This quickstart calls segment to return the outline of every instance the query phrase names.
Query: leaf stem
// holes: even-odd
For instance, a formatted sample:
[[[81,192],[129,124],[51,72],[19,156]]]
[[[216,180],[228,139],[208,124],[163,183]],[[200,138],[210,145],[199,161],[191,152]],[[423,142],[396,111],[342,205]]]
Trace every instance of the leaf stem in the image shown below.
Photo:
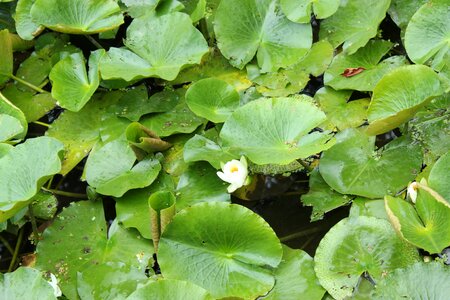
[[[49,128],[51,128],[51,125],[43,122],[37,121],[33,121],[32,123],[43,126]]]
[[[37,245],[40,239],[40,235],[39,234],[35,217],[33,211],[32,204],[29,204],[28,207],[28,211],[32,226],[33,233],[34,237],[35,245]]]
[[[56,195],[64,196],[73,198],[86,199],[87,199],[87,195],[85,194],[75,193],[69,192],[53,189],[47,189],[42,187],[41,189],[45,191],[50,192]]]
[[[48,92],[20,78],[12,74],[10,74],[10,78],[11,78],[16,81],[40,93],[48,93]]]
[[[7,240],[2,236],[0,234],[0,241],[6,248],[11,254],[12,256],[14,252],[14,251]]]
[[[322,231],[320,227],[312,227],[314,228],[310,228],[300,231],[296,232],[280,238],[280,241],[283,242],[289,241],[300,237],[306,236],[310,234],[316,233]]]
[[[301,159],[297,159],[297,160],[307,171],[312,172],[313,170],[313,168],[303,160]]]
[[[17,258],[22,242],[24,231],[24,227],[22,227],[19,232],[18,238],[16,244],[14,251],[13,256],[10,263],[8,270],[8,272],[11,272],[13,269],[16,263]]]
[[[104,47],[96,40],[91,36],[89,35],[84,35],[91,43],[99,49],[104,49]]]

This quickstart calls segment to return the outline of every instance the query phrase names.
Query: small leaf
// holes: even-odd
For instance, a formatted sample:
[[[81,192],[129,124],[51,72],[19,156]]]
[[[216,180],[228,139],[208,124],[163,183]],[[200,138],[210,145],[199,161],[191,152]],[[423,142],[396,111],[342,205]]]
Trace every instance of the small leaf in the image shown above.
[[[429,175],[428,180],[428,185],[442,196],[446,201],[450,203],[450,184],[449,186],[450,178],[450,151],[440,157],[434,165]]]
[[[5,142],[9,140],[22,133],[24,128],[23,127],[18,119],[9,115],[5,114],[0,114],[0,143]]]
[[[327,18],[336,12],[339,8],[340,0],[281,0],[280,2],[282,11],[285,13],[288,19],[294,22],[305,23],[309,23],[311,18],[312,10],[314,13],[318,19],[323,19]]]
[[[16,28],[17,32],[22,39],[26,40],[30,40],[34,39],[37,35],[43,31],[44,27],[34,21],[31,16],[31,9],[36,0],[19,0],[17,3],[15,16],[14,16]]]
[[[0,85],[2,85],[9,80],[11,75],[13,71],[13,55],[12,44],[9,32],[6,28],[5,30],[0,30],[0,58],[1,56],[0,65]]]
[[[152,238],[156,254],[158,251],[158,245],[161,235],[164,231],[166,227],[171,221],[176,213],[175,209],[175,205],[176,199],[173,193],[168,191],[158,191],[150,196],[148,200],[148,204],[150,209],[150,214]]]
[[[35,269],[26,267],[20,267],[13,272],[2,274],[0,276],[0,293],[4,299],[29,299],[52,300],[57,299],[54,295],[54,291],[52,287],[46,279],[44,279],[41,272]]]
[[[60,106],[69,110],[77,112],[88,102],[98,87],[99,85],[99,78],[98,67],[99,61],[104,53],[104,50],[98,50],[91,53],[89,60],[89,74],[86,72],[85,61],[82,53],[75,53],[68,56],[57,63],[53,68],[50,74],[50,79],[52,82],[52,94],[53,98],[59,101]]]
[[[341,72],[341,75],[348,78],[349,77],[351,77],[357,75],[361,73],[365,70],[367,70],[363,67],[358,67],[356,68],[346,68],[342,74]]]
[[[142,160],[147,154],[164,151],[171,147],[171,144],[167,142],[160,139],[158,135],[142,125],[136,122],[132,122],[127,128],[125,134],[127,140],[135,153],[138,160]]]

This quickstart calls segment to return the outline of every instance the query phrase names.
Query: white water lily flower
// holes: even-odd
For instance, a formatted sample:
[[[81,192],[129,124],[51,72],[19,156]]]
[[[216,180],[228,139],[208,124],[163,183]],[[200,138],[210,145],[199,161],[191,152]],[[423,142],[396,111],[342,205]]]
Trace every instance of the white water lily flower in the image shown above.
[[[62,293],[58,285],[58,281],[55,275],[51,273],[50,272],[50,277],[51,281],[48,282],[53,289],[54,291],[54,295],[55,297],[59,297],[63,294]]]
[[[407,193],[412,202],[414,203],[416,202],[417,194],[418,185],[417,182],[412,182],[408,187],[407,189]]]
[[[243,155],[240,160],[241,161],[236,160],[232,160],[221,166],[223,172],[217,172],[217,175],[224,181],[230,183],[230,185],[227,189],[228,192],[231,193],[238,189],[246,184],[248,174],[247,165],[247,161]]]

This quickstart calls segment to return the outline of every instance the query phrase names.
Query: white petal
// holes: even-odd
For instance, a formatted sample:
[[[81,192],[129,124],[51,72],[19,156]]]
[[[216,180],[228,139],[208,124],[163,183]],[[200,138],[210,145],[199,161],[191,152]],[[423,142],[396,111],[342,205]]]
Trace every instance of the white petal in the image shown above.
[[[417,198],[417,193],[418,185],[415,181],[408,186],[407,193],[413,203],[415,203]]]
[[[234,184],[231,184],[227,189],[228,193],[232,193],[238,189],[238,188],[242,186],[238,186]]]
[[[219,171],[216,173],[219,178],[224,181],[230,183],[230,179],[229,176],[228,176],[222,172]]]

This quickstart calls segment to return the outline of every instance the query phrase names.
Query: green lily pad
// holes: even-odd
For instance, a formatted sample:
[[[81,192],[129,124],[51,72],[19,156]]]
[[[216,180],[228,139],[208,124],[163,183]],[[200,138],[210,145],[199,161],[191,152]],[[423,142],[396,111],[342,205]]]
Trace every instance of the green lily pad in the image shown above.
[[[352,201],[352,203],[349,215],[350,218],[353,218],[361,216],[374,217],[381,219],[389,220],[388,216],[386,212],[384,200],[381,199],[370,200],[366,198],[358,197]]]
[[[445,65],[450,66],[450,25],[448,21],[450,18],[450,12],[448,8],[449,3],[445,0],[431,0],[426,3],[412,16],[405,33],[405,47],[409,57],[413,61],[418,64],[423,64],[431,61],[431,65],[434,69],[439,71],[443,69]]]
[[[300,24],[292,22],[279,10],[279,4],[274,0],[266,0],[262,1],[250,0],[230,0],[221,2],[217,10],[214,22],[214,28],[218,43],[219,48],[222,53],[230,62],[234,66],[241,69],[257,54],[258,65],[260,66],[263,72],[275,71],[281,67],[285,68],[298,62],[307,52],[310,48],[312,43],[312,32],[310,24]]]
[[[21,133],[20,134],[15,137],[22,140],[25,137],[28,130],[28,123],[24,114],[21,110],[12,103],[3,95],[1,91],[0,92],[0,114],[3,114],[8,115],[17,119],[20,123],[23,129]]]
[[[145,269],[153,253],[153,248],[150,242],[141,238],[135,231],[122,229],[116,221],[107,229],[101,202],[82,201],[71,203],[70,207],[64,209],[53,222],[44,232],[36,250],[37,255],[36,268],[45,271],[50,271],[58,278],[62,292],[69,299],[77,299],[77,273],[83,274],[84,270],[92,271],[91,267],[96,267],[108,262],[113,263],[121,262],[131,269],[136,269],[145,274]],[[121,265],[115,264],[119,273]],[[101,274],[97,273],[100,279]]]
[[[161,172],[156,180],[147,188],[131,190],[126,193],[121,197],[116,199],[116,209],[117,219],[125,228],[136,228],[144,238],[150,239],[152,238],[151,231],[151,223],[148,202],[148,198],[154,193],[158,191],[175,191],[175,186],[172,177],[164,172]]]
[[[149,129],[157,133],[159,137],[164,137],[169,136],[176,133],[191,133],[199,126],[204,122],[204,119],[197,116],[189,109],[184,100],[182,100],[171,110],[167,112],[154,115],[148,116],[143,117],[140,121],[140,123]]]
[[[18,108],[22,111],[26,119],[26,122],[33,122],[38,120],[44,116],[48,112],[56,106],[56,102],[53,98],[50,93],[34,94],[33,92],[23,91],[19,90],[16,85],[10,84],[2,91],[7,98]]]
[[[201,300],[210,300],[214,299],[210,295],[206,290],[188,281],[184,281],[168,279],[163,279],[155,282],[150,282],[150,283],[139,288],[132,294],[126,300],[137,300],[146,299],[150,298],[154,300],[163,300],[167,299],[176,300],[185,300],[188,294],[190,299]]]
[[[78,112],[65,111],[52,123],[52,127],[45,134],[56,138],[64,143],[66,151],[61,171],[61,174],[65,175],[77,165],[89,152],[96,142],[100,140],[100,134],[101,130],[105,131],[114,136],[122,134],[127,125],[123,128],[117,125],[121,118],[116,117],[115,111],[108,111],[108,107],[113,107],[123,94],[116,92],[111,93],[97,94]]]
[[[449,184],[450,180],[450,152],[447,153],[440,157],[438,161],[434,165],[432,169],[428,178],[428,185],[442,196],[446,201],[450,203],[450,188]]]
[[[74,53],[58,62],[53,68],[50,74],[50,79],[52,82],[52,97],[58,101],[60,106],[69,110],[77,112],[88,102],[98,87],[99,85],[99,76],[98,67],[99,61],[104,53],[104,50],[98,50],[91,53],[89,60],[89,74],[87,74],[86,70],[84,57],[82,53]]]
[[[445,248],[450,245],[450,204],[444,200],[435,197],[426,190],[419,188],[415,206],[399,198],[395,198],[390,196],[385,196],[385,206],[390,220],[394,227],[401,235],[405,239],[414,245],[431,253],[439,253]]]
[[[100,265],[92,265],[77,274],[77,291],[80,299],[93,300],[106,300],[125,299],[136,290],[138,284],[143,284],[149,281],[147,277],[142,270],[128,266],[121,262],[107,262]]]
[[[157,17],[153,16],[146,16],[135,19],[127,29],[127,37],[125,44],[132,52],[124,48],[111,48],[103,58],[100,64],[100,69],[103,79],[123,79],[127,81],[148,77],[158,77],[167,80],[174,80],[184,65],[199,64],[202,57],[208,50],[207,44],[201,33],[192,25],[191,20],[188,15],[177,12]],[[150,43],[153,47],[147,47]],[[135,67],[130,68],[130,65]]]
[[[401,28],[403,34],[411,18],[415,13],[422,5],[429,0],[418,0],[414,1],[406,0],[391,0],[391,5],[388,11],[391,18],[397,25],[397,26]]]
[[[310,74],[314,76],[320,76],[327,68],[333,57],[333,48],[330,43],[324,40],[313,44],[308,53],[296,64],[285,69],[281,69],[277,72],[262,74],[260,69],[255,65],[247,65],[248,78],[258,84],[257,89],[262,95],[275,97],[286,96],[299,93],[307,84],[310,79]]]
[[[329,122],[331,128],[326,129],[334,129],[335,126],[341,131],[348,128],[355,128],[363,124],[367,118],[367,109],[371,100],[366,98],[348,101],[352,92],[345,90],[336,91],[328,87],[323,87],[316,92],[314,98],[325,113],[327,117],[327,122]]]
[[[185,143],[183,150],[183,157],[186,162],[205,161],[209,162],[214,168],[219,169],[222,163],[238,158],[238,157],[230,153],[227,148],[222,147],[213,141],[203,136],[199,135],[195,135]]]
[[[23,127],[18,119],[9,115],[5,114],[0,114],[0,142],[4,142],[9,140],[22,133],[24,128]]]
[[[367,272],[376,283],[395,269],[405,267],[419,260],[419,256],[416,248],[398,237],[388,221],[371,217],[357,217],[359,218],[344,219],[334,226],[321,241],[316,251],[315,260],[315,271],[321,285],[336,299],[343,299],[352,295],[354,289],[360,280],[360,276]]]
[[[217,49],[211,48],[209,52],[204,56],[201,63],[187,68],[181,71],[177,77],[170,83],[179,84],[190,82],[199,81],[199,80],[213,77],[222,80],[235,87],[238,92],[248,88],[253,84],[248,79],[245,71],[233,67],[228,61]]]
[[[50,73],[52,68],[52,62],[50,57],[44,57],[39,55],[34,51],[27,59],[22,62],[16,72],[16,76],[36,86],[40,86],[45,85],[45,81]],[[31,92],[35,95],[36,91],[29,87],[21,83],[17,83],[17,87],[22,91],[26,91]]]
[[[118,139],[103,145],[97,145],[88,157],[85,168],[86,179],[89,184],[94,187],[98,193],[118,197],[122,196],[127,190],[138,188],[142,188],[150,185],[156,178],[161,168],[159,161],[155,157],[149,156],[140,161],[135,166],[136,157],[133,151],[125,139]]]
[[[44,27],[34,21],[31,16],[31,9],[36,0],[18,0],[16,8],[16,12],[14,18],[17,32],[22,39],[27,40],[31,40],[35,38],[44,28]]]
[[[123,17],[119,5],[114,0],[36,0],[31,8],[31,16],[34,23],[40,24],[55,31],[73,34],[91,34],[106,31],[120,26],[123,22]]]
[[[345,53],[341,53],[336,56],[324,75],[324,83],[332,87],[337,90],[344,89],[351,89],[361,91],[372,91],[375,87],[377,83],[385,74],[394,69],[407,63],[405,56],[392,56],[380,62],[381,58],[386,55],[389,50],[393,47],[393,43],[382,40],[371,40],[363,47],[353,54],[349,55]],[[347,77],[343,75],[345,71],[354,68],[363,68],[362,72],[353,76]]]
[[[222,80],[214,78],[209,78],[207,79],[203,79],[194,83],[186,92],[186,102],[190,109],[197,115],[215,123],[219,123],[224,122],[239,105],[240,96],[239,95],[233,86]]]
[[[385,17],[390,4],[390,0],[355,0],[351,1],[341,1],[340,6],[336,13],[321,22],[319,35],[320,39],[327,39],[335,48],[343,43],[343,48],[344,52],[351,54],[355,53],[358,49],[366,45],[369,40],[377,35],[379,25]]]
[[[281,0],[280,2],[281,8],[283,12],[290,21],[301,23],[309,23],[311,18],[312,11],[318,19],[323,19],[327,18],[336,12],[339,8],[340,0]]]
[[[135,154],[138,160],[141,160],[148,154],[159,152],[166,150],[172,146],[171,144],[167,142],[160,139],[158,135],[148,129],[137,122],[133,122],[126,128],[125,135],[127,140]]]
[[[275,267],[280,263],[282,255],[282,248],[275,234],[268,224],[260,217],[249,210],[241,206],[217,202],[202,203],[183,210],[177,214],[162,235],[159,246],[158,262],[166,279],[187,280],[208,290],[214,298],[233,297],[254,298],[267,292],[274,286],[275,279],[270,270],[266,266]],[[192,272],[192,265],[201,267],[201,272]]]
[[[275,286],[269,293],[267,296],[261,297],[261,299],[280,300],[294,300],[299,299],[320,300],[326,291],[320,286],[314,270],[314,263],[312,258],[305,252],[301,250],[295,250],[283,245],[283,256],[282,261],[275,271],[274,273],[276,280]]]
[[[448,283],[450,280],[450,268],[438,262],[424,263],[420,262],[412,265],[405,268],[396,270],[378,284],[375,293],[371,299],[381,300],[386,299],[444,299],[448,298]]]
[[[440,95],[443,93],[438,75],[430,68],[422,65],[412,65],[397,68],[388,73],[379,81],[374,90],[371,103],[368,110],[368,120],[370,124],[367,130],[369,134],[374,135],[383,133],[395,128],[412,118],[417,111],[431,99]]]
[[[13,55],[12,44],[9,32],[6,28],[5,30],[0,30],[0,57],[3,57],[0,61],[0,85],[1,85],[8,81],[13,71]]]
[[[50,284],[43,277],[41,272],[35,269],[26,267],[21,267],[13,272],[0,275],[0,293],[4,299],[12,300],[29,299],[35,299],[50,300],[57,299],[54,294],[54,290]]]
[[[323,219],[324,214],[330,211],[347,204],[352,199],[346,195],[343,195],[335,191],[325,182],[320,174],[317,168],[311,172],[309,180],[309,189],[308,193],[301,196],[302,203],[306,206],[312,206],[313,210],[311,216],[311,222]]]
[[[0,208],[1,212],[0,221],[4,221],[13,214],[27,205],[29,200],[33,197],[44,183],[53,175],[59,172],[61,168],[61,164],[60,155],[63,150],[63,144],[55,139],[47,137],[37,137],[39,138],[27,139],[25,143],[19,145],[9,151],[5,155],[0,158]]]
[[[422,151],[420,145],[411,142],[411,139],[405,136],[396,139],[387,144],[384,148],[375,150],[375,137],[367,136],[363,131],[355,129],[348,129],[336,135],[337,142],[335,146],[323,153],[319,167],[320,173],[325,181],[334,189],[340,193],[357,195],[369,198],[382,198],[387,194],[394,194],[401,190],[412,180],[416,177],[422,166]]]
[[[225,147],[231,147],[232,153],[236,152],[238,156],[244,155],[257,164],[287,164],[299,158],[305,158],[331,147],[334,142],[328,133],[315,132],[307,134],[326,119],[325,114],[307,99],[305,95],[302,99],[292,98],[285,98],[261,99],[253,101],[239,108],[228,118],[223,127],[220,136]]]
[[[177,197],[176,208],[178,210],[184,209],[186,207],[202,202],[230,202],[230,196],[227,192],[227,183],[223,182],[216,174],[216,169],[205,163],[200,162],[198,163],[190,164],[186,171],[181,174],[175,193]]]
[[[149,0],[145,1],[139,0],[121,0],[122,3],[126,5],[126,11],[131,17],[135,18],[143,16],[146,14],[153,13],[155,9],[160,1],[161,0]]]

